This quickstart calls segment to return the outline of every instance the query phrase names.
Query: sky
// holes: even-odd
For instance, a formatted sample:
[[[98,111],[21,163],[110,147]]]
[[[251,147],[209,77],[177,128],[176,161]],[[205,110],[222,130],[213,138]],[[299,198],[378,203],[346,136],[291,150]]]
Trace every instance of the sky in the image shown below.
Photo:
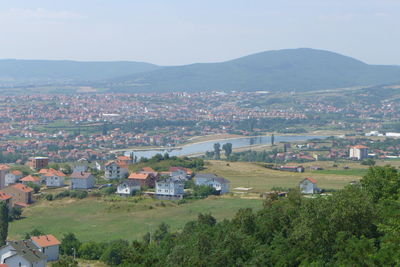
[[[201,62],[219,62],[262,51],[304,47],[329,50],[356,58],[370,64],[381,64],[400,65],[400,32],[399,0],[212,0],[16,0],[10,1],[0,0],[0,58],[37,59],[63,59],[89,61],[106,61],[123,60],[148,62],[161,65],[180,65]]]

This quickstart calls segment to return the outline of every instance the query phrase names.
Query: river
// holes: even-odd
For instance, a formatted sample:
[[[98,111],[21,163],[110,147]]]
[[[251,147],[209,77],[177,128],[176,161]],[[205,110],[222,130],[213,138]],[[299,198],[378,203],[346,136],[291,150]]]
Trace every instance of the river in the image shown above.
[[[222,145],[226,143],[232,143],[233,149],[241,148],[245,147],[263,145],[267,145],[271,143],[271,136],[258,136],[256,137],[246,137],[232,138],[217,140],[208,141],[196,143],[185,145],[180,148],[160,149],[147,149],[131,151],[126,151],[125,155],[129,156],[133,152],[135,156],[139,159],[142,157],[150,158],[158,153],[160,154],[169,153],[170,156],[185,156],[204,153],[208,151],[213,151],[213,147],[214,143],[220,143],[222,149]],[[284,142],[304,141],[315,138],[326,138],[327,136],[298,135],[286,135],[284,136],[275,136],[275,143]]]

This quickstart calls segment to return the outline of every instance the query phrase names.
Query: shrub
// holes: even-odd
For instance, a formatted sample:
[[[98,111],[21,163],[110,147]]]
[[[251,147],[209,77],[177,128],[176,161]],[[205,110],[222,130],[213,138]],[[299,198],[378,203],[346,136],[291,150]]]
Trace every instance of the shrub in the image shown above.
[[[46,194],[45,197],[46,200],[51,201],[55,198],[54,197],[53,194]]]

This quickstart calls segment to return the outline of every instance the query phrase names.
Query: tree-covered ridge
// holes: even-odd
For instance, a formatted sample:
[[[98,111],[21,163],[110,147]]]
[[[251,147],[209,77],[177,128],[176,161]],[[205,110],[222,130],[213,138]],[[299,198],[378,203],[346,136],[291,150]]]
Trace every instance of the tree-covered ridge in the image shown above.
[[[112,266],[398,266],[400,262],[400,222],[398,218],[400,214],[400,172],[392,166],[371,167],[359,184],[349,186],[328,196],[320,196],[316,198],[305,198],[296,190],[292,190],[287,197],[283,198],[273,195],[266,199],[262,210],[254,212],[250,209],[240,209],[232,220],[217,221],[209,214],[199,214],[197,220],[188,222],[181,232],[170,232],[168,225],[162,224],[154,231],[145,234],[142,241],[131,242],[120,240],[103,243],[90,242],[81,244],[72,234],[66,235],[62,242],[61,250],[67,255],[72,255],[71,247],[80,247],[77,253],[80,258],[100,260]]]

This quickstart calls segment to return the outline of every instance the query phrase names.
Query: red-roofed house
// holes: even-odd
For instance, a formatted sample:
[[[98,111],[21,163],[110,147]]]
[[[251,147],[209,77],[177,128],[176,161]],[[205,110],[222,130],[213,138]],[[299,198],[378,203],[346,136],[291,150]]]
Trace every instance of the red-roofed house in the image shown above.
[[[128,165],[123,162],[111,161],[105,164],[105,178],[108,179],[112,180],[115,179],[125,179],[128,175]]]
[[[8,186],[17,182],[23,177],[23,173],[22,172],[18,170],[13,170],[15,171],[11,171],[5,175],[5,186]]]
[[[43,169],[38,173],[40,173],[43,180],[45,180],[47,188],[48,187],[59,187],[64,186],[64,178],[66,175],[62,172],[51,168],[49,169]]]
[[[31,183],[36,184],[40,186],[41,184],[41,180],[40,178],[36,176],[35,176],[30,175],[26,176],[19,180],[23,183],[21,184],[28,185],[26,184]]]
[[[2,189],[0,192],[2,192],[12,196],[11,200],[12,206],[19,205],[20,207],[19,203],[24,204],[21,206],[26,206],[27,204],[31,204],[33,201],[32,193],[33,195],[33,189],[25,185],[18,183],[13,185],[12,185]]]
[[[301,193],[306,194],[313,194],[318,193],[322,190],[317,187],[317,182],[315,179],[311,178],[307,178],[303,180],[302,180],[299,185]]]
[[[37,236],[31,237],[31,241],[38,247],[41,252],[47,256],[47,260],[50,261],[55,261],[59,259],[59,247],[61,243],[55,236],[51,235],[43,235],[41,236]]]
[[[130,180],[134,180],[139,181],[141,186],[146,186],[152,188],[156,187],[155,186],[156,177],[150,173],[146,173],[134,172],[136,173],[131,173],[128,178]]]
[[[0,164],[0,189],[4,188],[5,186],[5,178],[7,173],[9,173],[10,169],[10,167],[9,166],[4,164]]]
[[[12,206],[11,203],[12,196],[4,192],[0,192],[0,202],[5,202],[9,208]]]

